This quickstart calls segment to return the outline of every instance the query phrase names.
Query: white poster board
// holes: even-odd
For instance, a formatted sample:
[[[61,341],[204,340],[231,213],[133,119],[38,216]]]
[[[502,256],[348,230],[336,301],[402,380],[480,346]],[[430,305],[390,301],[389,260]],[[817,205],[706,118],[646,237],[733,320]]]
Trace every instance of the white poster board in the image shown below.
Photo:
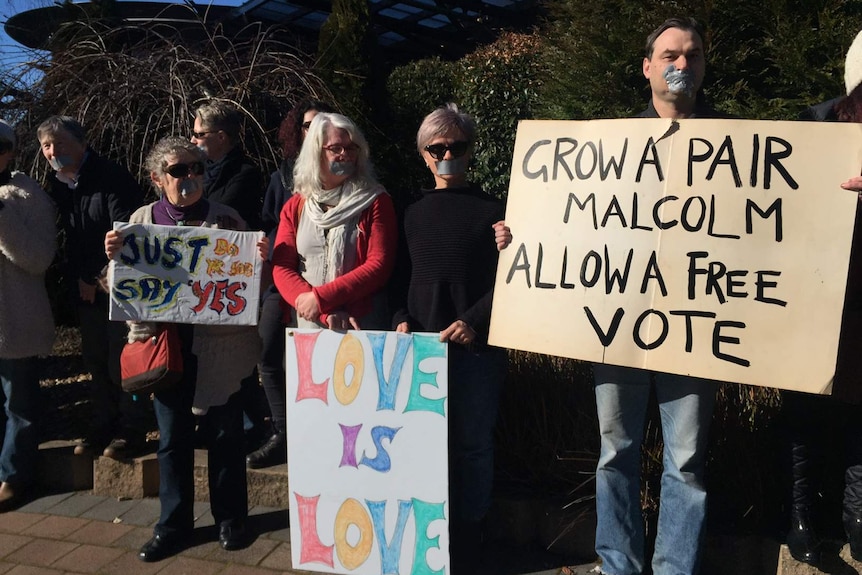
[[[257,325],[262,263],[256,245],[264,232],[243,232],[192,226],[165,226],[150,224],[114,223],[114,229],[122,233],[124,242],[122,249],[109,264],[110,307],[108,316],[112,320],[155,321],[195,324]]]
[[[515,240],[500,256],[489,339],[495,345],[591,361],[736,382],[828,394],[834,372],[857,195],[838,186],[862,169],[862,125],[831,123],[706,120],[629,119],[589,121],[524,121],[518,126],[506,218]]]
[[[395,573],[448,573],[448,484],[447,433],[448,347],[439,341],[439,334],[398,334],[394,332],[311,330],[288,330],[286,353],[288,450],[292,568],[313,571],[375,575]]]

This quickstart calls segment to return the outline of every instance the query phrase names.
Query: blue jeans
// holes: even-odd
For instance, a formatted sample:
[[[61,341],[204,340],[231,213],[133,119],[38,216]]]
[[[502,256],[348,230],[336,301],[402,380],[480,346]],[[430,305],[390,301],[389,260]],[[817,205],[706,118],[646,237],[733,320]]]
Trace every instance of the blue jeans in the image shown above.
[[[477,353],[465,350],[461,345],[449,344],[449,440],[450,514],[453,522],[476,523],[481,520],[491,505],[494,469],[493,451],[494,443],[494,432],[501,388],[505,378],[507,361],[506,351],[498,348],[487,348]]]
[[[40,409],[40,391],[36,357],[18,359],[0,359],[0,381],[4,398],[5,430],[0,451],[0,481],[20,485],[27,485],[35,479],[35,468],[38,452],[38,431],[36,423]]]
[[[183,342],[184,378],[180,383],[155,394],[153,403],[160,434],[158,453],[160,486],[159,495],[161,509],[160,518],[155,528],[155,533],[167,536],[180,536],[189,534],[194,526],[194,459],[195,417],[191,410],[195,392],[196,368],[196,357],[190,353],[190,326],[180,325],[180,331]],[[224,405],[211,407],[199,420],[200,431],[207,444],[209,492],[211,512],[217,525],[244,523],[247,517],[248,505],[241,398],[238,391]]]
[[[602,560],[602,572],[611,575],[637,575],[643,572],[645,539],[640,500],[640,470],[641,448],[650,390],[651,372],[638,369],[598,364],[593,366],[597,408],[601,438],[601,452],[596,473],[596,507],[597,511],[596,552]],[[707,438],[715,397],[715,384],[704,380],[663,373],[655,373],[655,387],[660,413],[664,446],[660,504],[656,542],[652,565],[654,575],[692,575],[697,573],[704,534],[707,497],[703,480],[707,451]]]

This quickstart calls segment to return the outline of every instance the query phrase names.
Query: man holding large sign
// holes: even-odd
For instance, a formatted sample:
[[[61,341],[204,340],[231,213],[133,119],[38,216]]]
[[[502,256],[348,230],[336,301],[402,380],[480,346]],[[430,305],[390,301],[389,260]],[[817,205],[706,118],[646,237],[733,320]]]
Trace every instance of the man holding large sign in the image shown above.
[[[698,105],[697,96],[705,71],[703,40],[693,19],[670,19],[649,36],[642,71],[651,84],[652,99],[641,120],[607,120],[588,122],[521,122],[516,141],[507,217],[517,240],[500,258],[491,327],[490,344],[593,361],[602,447],[597,473],[597,549],[603,574],[628,575],[644,571],[644,535],[640,504],[640,449],[652,380],[659,404],[665,449],[657,540],[652,565],[655,574],[697,573],[705,525],[706,495],[703,482],[707,435],[714,399],[713,379],[827,392],[834,368],[856,198],[839,189],[840,177],[857,171],[862,161],[862,135],[858,126],[818,126],[773,122],[714,121],[715,113]]]

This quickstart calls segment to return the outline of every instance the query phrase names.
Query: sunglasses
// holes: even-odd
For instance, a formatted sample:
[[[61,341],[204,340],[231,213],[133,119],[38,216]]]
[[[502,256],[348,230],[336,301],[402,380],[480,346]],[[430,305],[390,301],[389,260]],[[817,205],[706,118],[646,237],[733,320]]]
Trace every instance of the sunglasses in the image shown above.
[[[439,143],[425,146],[424,150],[428,152],[435,160],[442,161],[447,151],[449,151],[454,159],[463,156],[469,148],[469,143],[465,141],[457,141],[447,145],[448,144]]]
[[[339,156],[345,154],[352,154],[358,151],[359,147],[355,144],[351,144],[347,146],[338,145],[324,146],[323,149],[330,152],[334,155]]]
[[[205,168],[203,163],[199,161],[188,163],[180,163],[174,164],[165,168],[165,172],[175,178],[182,178],[190,176],[198,176],[203,174]]]
[[[201,139],[205,137],[206,135],[218,132],[222,130],[210,130],[212,131],[207,131],[197,132],[193,131],[192,136],[196,139]]]

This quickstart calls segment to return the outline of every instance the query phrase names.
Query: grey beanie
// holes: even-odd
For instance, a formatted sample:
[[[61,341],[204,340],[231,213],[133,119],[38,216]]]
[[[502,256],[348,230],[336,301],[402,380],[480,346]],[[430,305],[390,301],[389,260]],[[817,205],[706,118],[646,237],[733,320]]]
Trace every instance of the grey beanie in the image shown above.
[[[14,130],[11,125],[4,120],[0,119],[0,141],[6,141],[11,143],[13,148],[15,147],[16,143],[16,139]]]
[[[845,64],[845,79],[846,91],[848,95],[862,82],[862,32],[859,32],[855,38],[847,52]]]

